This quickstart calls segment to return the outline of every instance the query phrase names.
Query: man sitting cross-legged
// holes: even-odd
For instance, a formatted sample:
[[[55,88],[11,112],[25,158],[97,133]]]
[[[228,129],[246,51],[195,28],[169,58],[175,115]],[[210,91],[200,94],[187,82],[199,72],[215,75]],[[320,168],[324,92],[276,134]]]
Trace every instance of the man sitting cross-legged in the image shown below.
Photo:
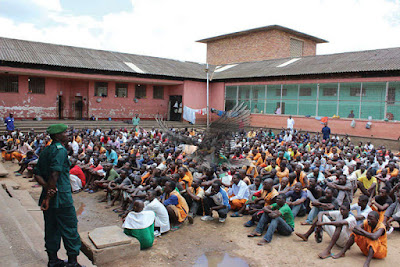
[[[372,171],[371,169],[367,171],[366,176],[363,176],[357,179],[357,187],[361,190],[362,194],[369,196],[367,197],[372,197],[376,195],[377,180],[373,175],[373,169]]]
[[[381,259],[387,257],[387,237],[385,225],[381,222],[379,222],[379,213],[375,211],[371,211],[368,215],[362,226],[356,226],[353,230],[353,234],[352,234],[342,250],[337,254],[332,257],[336,259],[345,256],[345,252],[356,242],[362,252],[367,258],[364,264],[364,267],[368,267],[372,259],[372,258]]]
[[[305,241],[307,241],[310,235],[315,231],[316,236],[316,240],[318,243],[322,242],[322,229],[332,238],[327,248],[322,252],[317,255],[322,259],[332,256],[331,250],[336,243],[339,247],[344,247],[346,243],[349,239],[353,229],[357,224],[356,220],[354,216],[350,214],[350,205],[346,202],[340,206],[340,211],[323,211],[318,214],[318,220],[315,221],[310,228],[305,234],[294,233]],[[327,217],[330,216],[333,220]]]
[[[108,187],[111,182],[118,178],[119,178],[119,174],[113,169],[113,165],[109,163],[108,163],[104,165],[105,177],[100,180],[94,181],[95,190],[96,192],[98,187],[99,188],[106,189],[107,193],[104,199],[99,202],[107,202],[107,199],[108,195],[111,195],[111,191]]]
[[[267,231],[262,241],[257,244],[260,246],[271,242],[274,232],[277,231],[281,235],[287,236],[291,234],[294,230],[294,218],[292,212],[290,208],[286,203],[286,194],[279,194],[276,198],[276,203],[263,208],[264,212],[259,222],[258,222],[256,230],[252,233],[248,235],[248,237],[261,236],[263,231],[267,226],[269,224]]]

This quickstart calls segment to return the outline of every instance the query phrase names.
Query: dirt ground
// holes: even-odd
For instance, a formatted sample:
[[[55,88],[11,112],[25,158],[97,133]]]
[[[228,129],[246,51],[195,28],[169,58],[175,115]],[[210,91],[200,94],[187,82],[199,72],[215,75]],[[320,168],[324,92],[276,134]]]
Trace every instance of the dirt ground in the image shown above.
[[[254,230],[242,226],[249,219],[246,215],[244,218],[229,218],[222,224],[216,220],[209,222],[200,221],[200,217],[196,217],[193,226],[186,223],[177,231],[168,233],[159,238],[156,238],[156,242],[152,248],[141,252],[138,256],[128,261],[115,261],[113,266],[193,266],[198,258],[204,254],[215,254],[219,256],[212,258],[213,263],[208,266],[217,266],[220,255],[221,260],[224,253],[228,253],[231,257],[238,257],[246,261],[249,266],[267,266],[290,265],[315,266],[362,266],[365,260],[364,256],[355,244],[346,254],[345,258],[335,260],[331,258],[324,260],[320,260],[317,255],[329,243],[329,237],[325,234],[322,244],[317,244],[312,235],[308,242],[303,242],[293,234],[288,237],[275,235],[272,243],[262,247],[257,246],[258,238],[248,238],[247,234]],[[121,221],[113,211],[105,208],[105,203],[97,203],[106,193],[100,192],[93,194],[83,192],[73,195],[75,208],[76,208],[79,222],[79,231],[86,231],[102,226],[121,225]],[[388,238],[388,257],[383,260],[373,260],[371,266],[398,266],[398,260],[400,256],[400,232],[394,231]],[[41,189],[30,187],[34,184],[21,177],[16,177],[12,174],[17,168],[17,164],[7,163],[2,165],[10,171],[8,178],[0,178],[13,180],[21,185],[20,190],[28,190],[36,201],[39,197]],[[307,227],[299,224],[306,218],[296,218],[296,231],[303,232],[307,231]],[[231,267],[242,266],[234,261],[225,266]],[[334,246],[333,253],[339,252],[339,248]]]

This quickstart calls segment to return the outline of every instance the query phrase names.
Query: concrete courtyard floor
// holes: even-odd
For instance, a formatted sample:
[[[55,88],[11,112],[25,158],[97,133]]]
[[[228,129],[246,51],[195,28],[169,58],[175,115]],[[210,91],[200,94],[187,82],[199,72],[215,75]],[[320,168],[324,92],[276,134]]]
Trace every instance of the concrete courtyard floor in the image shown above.
[[[325,233],[323,243],[317,244],[312,235],[308,242],[303,242],[293,234],[288,237],[275,235],[271,244],[261,247],[257,246],[258,238],[248,238],[247,234],[254,230],[242,226],[250,218],[246,216],[241,218],[229,218],[222,224],[216,220],[209,222],[200,221],[200,217],[196,217],[193,226],[186,223],[177,231],[167,233],[160,238],[156,238],[156,242],[152,248],[141,252],[137,257],[122,262],[115,259],[114,266],[192,266],[199,262],[199,257],[209,256],[210,266],[216,266],[226,252],[232,257],[240,257],[243,261],[233,261],[228,263],[229,267],[242,266],[244,260],[250,266],[276,266],[280,265],[303,266],[362,266],[365,260],[364,256],[356,245],[347,253],[345,258],[335,260],[331,258],[320,260],[317,255],[321,251],[328,245],[329,238]],[[75,208],[76,208],[79,222],[79,231],[87,231],[98,227],[123,224],[121,220],[110,208],[106,209],[106,203],[98,203],[99,199],[104,197],[104,191],[93,194],[82,192],[73,195]],[[394,231],[388,238],[388,257],[383,260],[373,260],[371,266],[398,266],[398,260],[400,256],[400,231]],[[0,182],[4,179],[11,179],[21,185],[20,190],[28,190],[34,199],[38,200],[41,190],[40,188],[32,188],[33,183],[24,178],[14,176],[13,171],[17,170],[17,163],[6,162],[2,165],[10,172],[7,178],[0,178]],[[307,231],[307,226],[299,225],[305,218],[296,218],[296,231],[303,232]],[[339,248],[334,246],[333,253],[339,252]],[[208,266],[202,262],[199,266]]]

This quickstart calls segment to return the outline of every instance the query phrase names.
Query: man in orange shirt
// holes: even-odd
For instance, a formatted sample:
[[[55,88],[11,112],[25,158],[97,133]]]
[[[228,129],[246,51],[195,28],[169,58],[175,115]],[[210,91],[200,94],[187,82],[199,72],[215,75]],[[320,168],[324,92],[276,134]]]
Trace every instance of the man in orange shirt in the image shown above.
[[[353,229],[353,233],[343,249],[337,254],[333,256],[334,260],[345,256],[345,252],[355,243],[357,244],[365,256],[367,256],[367,260],[365,261],[364,266],[369,266],[372,258],[382,259],[387,256],[387,237],[385,225],[381,222],[379,222],[379,214],[375,211],[371,211],[368,215],[362,226],[357,226]]]

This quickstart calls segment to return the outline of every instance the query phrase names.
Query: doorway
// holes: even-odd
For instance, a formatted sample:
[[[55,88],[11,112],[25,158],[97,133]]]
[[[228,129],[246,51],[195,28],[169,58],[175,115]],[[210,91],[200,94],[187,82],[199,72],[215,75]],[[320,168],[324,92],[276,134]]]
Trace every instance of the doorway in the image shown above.
[[[82,120],[83,114],[83,103],[82,96],[75,96],[74,106],[75,108],[75,120]]]
[[[58,95],[58,119],[60,120],[64,119],[63,114],[63,108],[64,102],[63,104],[63,99],[62,95]]]
[[[183,108],[182,105],[182,96],[180,95],[174,95],[169,97],[169,120],[172,121],[181,121]]]

